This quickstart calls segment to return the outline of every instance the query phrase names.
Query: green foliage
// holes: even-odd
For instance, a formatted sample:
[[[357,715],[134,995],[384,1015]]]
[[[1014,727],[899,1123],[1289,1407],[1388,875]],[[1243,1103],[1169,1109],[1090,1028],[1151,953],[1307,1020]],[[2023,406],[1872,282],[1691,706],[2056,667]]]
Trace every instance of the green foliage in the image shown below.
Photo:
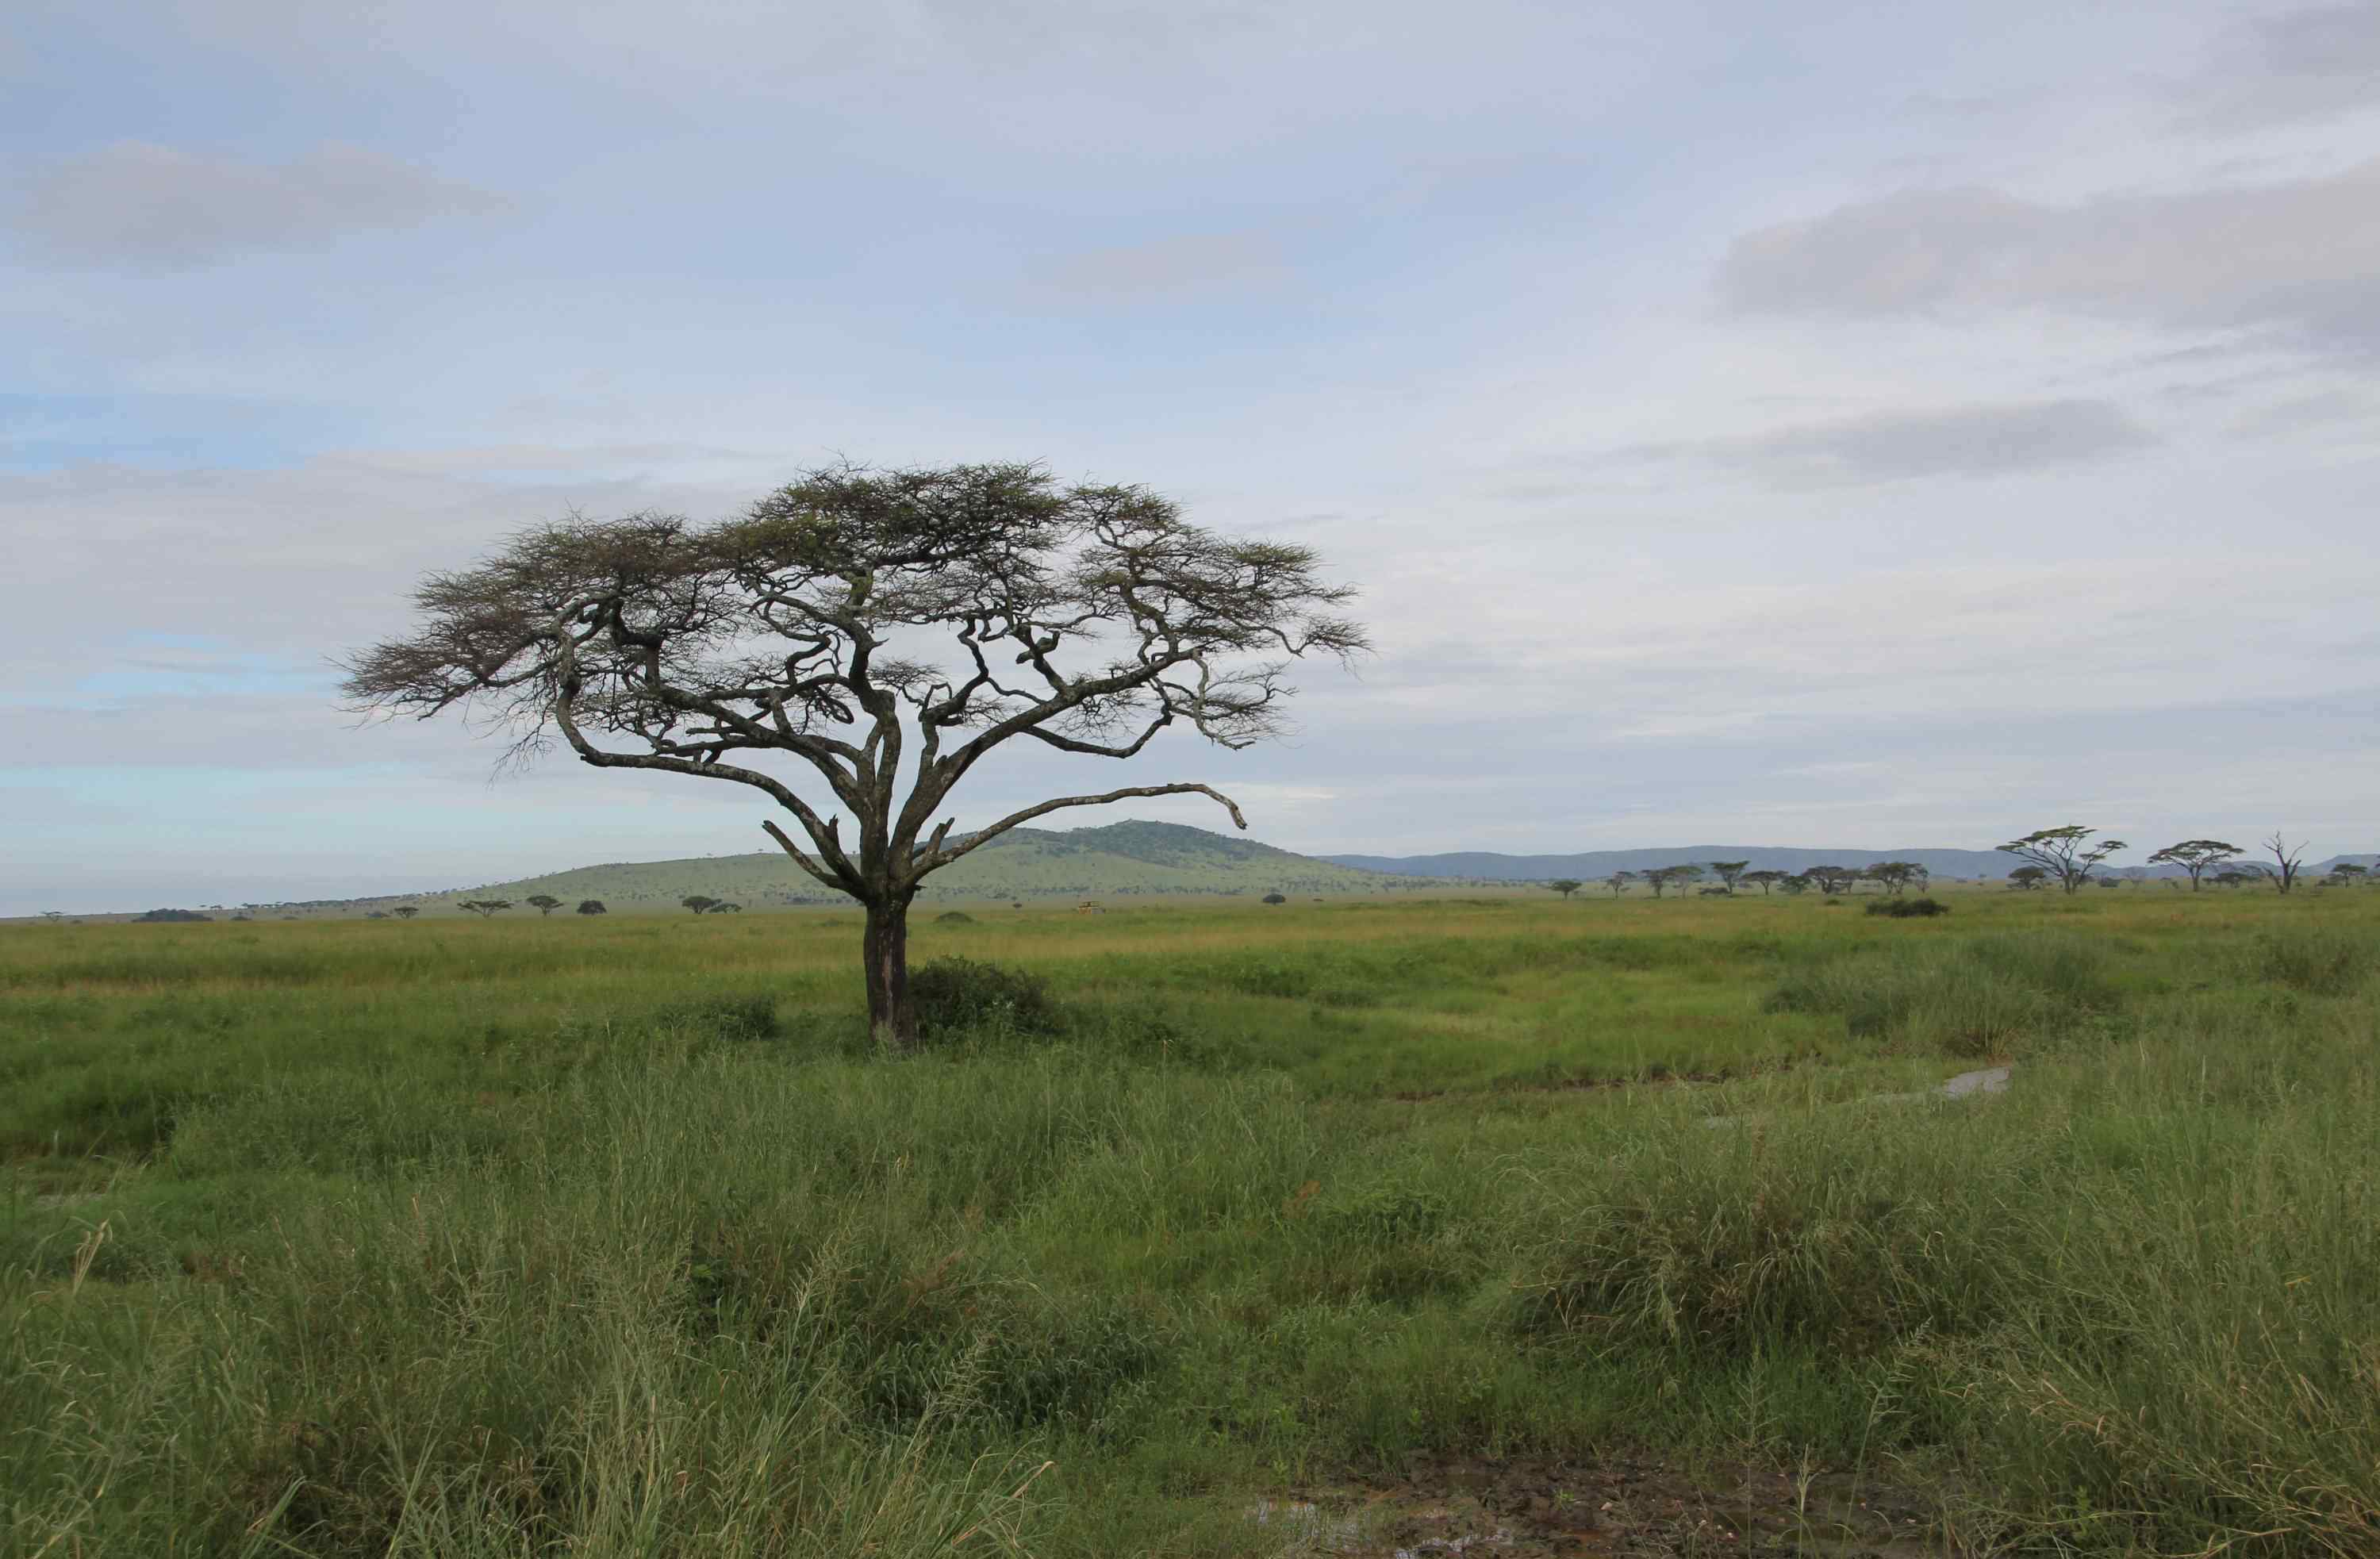
[[[1864,907],[1867,915],[1895,918],[1930,918],[1949,914],[1951,907],[1929,896],[1923,896],[1913,899],[1894,898],[1870,901]]]
[[[953,956],[936,959],[909,973],[908,992],[916,1011],[920,1039],[929,1041],[967,1033],[1048,1036],[1061,1031],[1064,1017],[1046,978],[1031,971]]]

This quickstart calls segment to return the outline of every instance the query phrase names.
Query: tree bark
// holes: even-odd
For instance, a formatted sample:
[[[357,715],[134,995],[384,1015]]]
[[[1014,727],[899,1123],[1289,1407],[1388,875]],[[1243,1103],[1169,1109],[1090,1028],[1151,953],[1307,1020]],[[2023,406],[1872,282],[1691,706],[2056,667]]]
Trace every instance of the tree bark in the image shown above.
[[[866,906],[864,956],[870,1032],[879,1045],[891,1052],[906,1052],[917,1043],[915,1017],[909,1003],[905,962],[907,896],[896,896]]]

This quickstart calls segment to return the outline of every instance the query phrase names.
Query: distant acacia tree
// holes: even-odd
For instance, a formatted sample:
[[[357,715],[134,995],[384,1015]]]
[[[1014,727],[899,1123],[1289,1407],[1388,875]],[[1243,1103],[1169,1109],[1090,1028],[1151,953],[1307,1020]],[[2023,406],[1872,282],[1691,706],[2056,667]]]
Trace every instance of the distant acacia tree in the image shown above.
[[[1798,896],[1809,891],[1814,884],[1812,880],[1805,872],[1780,876],[1778,885],[1784,889],[1790,895]]]
[[[1641,875],[1644,881],[1653,886],[1657,899],[1662,897],[1665,889],[1675,888],[1682,892],[1695,879],[1703,875],[1703,867],[1694,864],[1680,864],[1645,870]]]
[[[2150,865],[2170,864],[2181,867],[2186,871],[2193,893],[2200,890],[2202,874],[2212,869],[2219,869],[2243,853],[2240,846],[2215,839],[2192,839],[2168,846],[2147,858]]]
[[[2274,879],[2278,892],[2285,895],[2292,891],[2296,884],[2302,855],[2306,846],[2301,843],[2292,846],[2282,834],[2277,832],[2264,843],[2264,847],[2275,858],[2276,867],[2263,870]]]
[[[1568,879],[1557,879],[1547,882],[1544,885],[1548,889],[1556,892],[1566,900],[1585,884],[1581,880]]]
[[[2034,891],[2039,889],[2050,877],[2050,873],[2042,867],[2027,865],[2016,868],[2010,873],[2009,880],[2010,886],[2020,891]]]
[[[418,916],[421,912],[417,906],[401,906],[395,908],[392,912],[397,919],[408,920]]]
[[[1262,896],[1261,902],[1269,906],[1279,906],[1287,903],[1286,896],[1277,892],[1273,892]]]
[[[577,905],[576,912],[583,916],[603,915],[609,911],[602,900],[590,898],[583,900]]]
[[[1615,871],[1603,881],[1615,897],[1621,895],[1630,883],[1638,880],[1638,874],[1631,871]]]
[[[2352,886],[2365,880],[2368,874],[2368,868],[2355,863],[2342,862],[2334,867],[2330,875],[2331,882],[2337,885]]]
[[[494,914],[514,907],[512,901],[493,899],[462,901],[457,907],[480,915],[484,919]]]
[[[1922,885],[1927,875],[1925,869],[1916,862],[1894,860],[1876,863],[1865,869],[1862,874],[1896,896],[1900,896],[1914,883]]]
[[[513,725],[519,755],[558,739],[589,766],[665,772],[756,788],[795,821],[806,846],[771,821],[763,825],[804,873],[864,907],[863,961],[872,1031],[891,1049],[916,1042],[905,962],[908,910],[925,878],[1011,830],[1056,810],[1154,796],[1205,794],[1246,827],[1237,805],[1208,785],[1181,782],[1052,798],[956,836],[943,805],[978,764],[1018,737],[1065,753],[1126,760],[1174,725],[1232,749],[1283,733],[1289,661],[1316,652],[1346,657],[1368,648],[1363,628],[1341,614],[1353,590],[1326,582],[1309,548],[1221,536],[1185,521],[1174,504],[1139,486],[1060,486],[1037,467],[1007,464],[885,471],[840,467],[813,470],[731,519],[702,527],[665,514],[550,525],[520,533],[476,569],[430,577],[414,595],[424,620],[412,637],[378,644],[348,664],[347,696],[365,710],[425,717],[478,708]],[[832,797],[824,810],[752,758],[792,762]]]
[[[719,907],[722,901],[709,895],[690,895],[680,899],[681,906],[698,916],[710,913]]]
[[[1775,886],[1788,880],[1788,874],[1779,870],[1763,869],[1743,873],[1742,882],[1758,886],[1766,896],[1769,895]]]
[[[2263,875],[2261,869],[2225,869],[2216,872],[2214,880],[2223,886],[2235,889]]]
[[[42,918],[45,922],[53,924],[58,923],[64,920],[64,912],[54,910],[42,912]]]
[[[562,907],[563,900],[549,895],[540,894],[528,896],[525,902],[539,910],[541,917],[549,915],[554,910]]]
[[[1737,885],[1750,865],[1750,860],[1746,859],[1735,861],[1713,861],[1709,863],[1709,870],[1719,878],[1724,892],[1730,895],[1733,895]]]
[[[1825,894],[1830,896],[1839,895],[1848,889],[1856,879],[1857,873],[1853,868],[1828,863],[1815,865],[1805,869],[1803,874]]]
[[[387,912],[375,909],[368,912],[364,918],[370,920],[384,920],[390,917]]]
[[[2097,831],[2079,824],[2040,830],[1996,847],[2000,851],[2010,853],[2041,869],[2058,881],[2066,894],[2072,895],[2102,862],[2128,846],[2118,839],[2093,840]]]

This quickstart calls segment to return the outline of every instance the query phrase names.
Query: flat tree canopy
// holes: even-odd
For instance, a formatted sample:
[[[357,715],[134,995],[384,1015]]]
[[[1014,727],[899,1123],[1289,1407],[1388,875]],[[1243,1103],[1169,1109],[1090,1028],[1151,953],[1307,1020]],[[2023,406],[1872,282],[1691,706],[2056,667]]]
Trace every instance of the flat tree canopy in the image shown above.
[[[865,906],[868,1009],[879,1039],[898,1047],[913,1041],[905,978],[905,911],[924,878],[1010,829],[1061,809],[1172,794],[1204,793],[1246,827],[1237,805],[1204,783],[1178,782],[1050,798],[960,835],[942,809],[956,785],[1001,746],[1020,738],[1069,754],[1127,759],[1177,724],[1224,748],[1241,748],[1282,731],[1289,660],[1318,651],[1343,658],[1367,647],[1362,627],[1341,614],[1354,591],[1322,580],[1317,555],[1303,546],[1222,537],[1192,524],[1166,499],[1139,486],[1061,485],[1027,464],[883,471],[842,466],[812,471],[729,519],[706,525],[662,513],[543,525],[516,534],[476,568],[431,576],[415,591],[416,631],[365,651],[348,664],[347,695],[364,710],[427,718],[453,710],[493,719],[525,756],[557,739],[592,767],[653,770],[745,786],[764,794],[799,827],[799,841],[772,820],[762,824],[805,873]]]

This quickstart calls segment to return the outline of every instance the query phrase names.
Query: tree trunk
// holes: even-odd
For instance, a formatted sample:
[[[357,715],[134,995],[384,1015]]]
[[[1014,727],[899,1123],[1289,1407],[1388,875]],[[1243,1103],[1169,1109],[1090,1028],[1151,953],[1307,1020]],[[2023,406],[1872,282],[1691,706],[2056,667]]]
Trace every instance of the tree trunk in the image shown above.
[[[873,1039],[887,1051],[903,1052],[913,1048],[917,1041],[915,1017],[908,999],[905,958],[907,898],[897,898],[867,906],[864,956],[869,1020]]]

